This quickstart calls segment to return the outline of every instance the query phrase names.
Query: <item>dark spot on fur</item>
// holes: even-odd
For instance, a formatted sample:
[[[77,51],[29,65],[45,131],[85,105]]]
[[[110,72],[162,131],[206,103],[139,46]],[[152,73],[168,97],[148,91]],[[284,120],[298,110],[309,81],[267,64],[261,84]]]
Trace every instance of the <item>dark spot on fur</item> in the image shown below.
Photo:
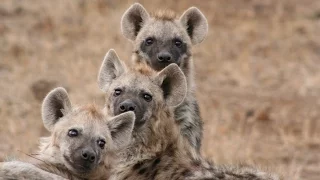
[[[192,163],[193,166],[198,167],[201,165],[201,161],[199,160],[194,160]]]
[[[139,170],[138,173],[139,174],[141,175],[145,173],[147,169],[148,168],[143,168]]]
[[[141,168],[140,167],[144,164],[141,162],[139,162],[133,166],[133,170],[137,170]]]
[[[190,170],[186,169],[184,170],[183,170],[181,174],[183,177],[187,177],[191,175],[191,174]]]
[[[161,158],[160,157],[158,158],[153,162],[152,167],[153,168],[154,168],[161,162]]]

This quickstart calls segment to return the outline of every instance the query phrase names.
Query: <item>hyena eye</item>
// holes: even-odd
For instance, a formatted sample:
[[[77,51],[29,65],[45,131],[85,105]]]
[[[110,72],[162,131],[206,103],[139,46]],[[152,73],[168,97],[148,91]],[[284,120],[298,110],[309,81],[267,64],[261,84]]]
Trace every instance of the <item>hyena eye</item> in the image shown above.
[[[98,140],[98,142],[97,142],[99,147],[102,149],[104,149],[105,145],[105,141],[103,140]]]
[[[114,96],[119,96],[122,92],[122,90],[120,89],[115,89],[114,94]]]
[[[176,47],[181,47],[182,45],[182,41],[178,39],[176,39],[175,38],[174,43]]]
[[[143,93],[143,98],[148,102],[150,102],[152,100],[152,96],[149,94],[145,93],[144,95]]]
[[[153,38],[147,38],[145,41],[146,45],[148,46],[153,44],[154,40]]]
[[[75,129],[70,129],[68,132],[68,136],[70,137],[74,137],[78,136],[78,131]]]

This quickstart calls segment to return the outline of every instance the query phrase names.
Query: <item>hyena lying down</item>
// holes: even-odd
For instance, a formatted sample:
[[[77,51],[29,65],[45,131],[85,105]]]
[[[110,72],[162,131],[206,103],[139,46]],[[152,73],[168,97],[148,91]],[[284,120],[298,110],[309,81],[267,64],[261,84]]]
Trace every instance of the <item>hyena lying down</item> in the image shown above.
[[[93,105],[84,106],[76,108],[72,107],[66,91],[62,88],[56,88],[48,94],[44,100],[42,107],[42,115],[44,126],[51,132],[51,136],[42,139],[39,153],[35,155],[34,162],[28,163],[16,161],[2,163],[0,167],[0,178],[9,179],[61,179],[65,178],[70,179],[107,179],[110,173],[111,166],[115,159],[115,151],[127,144],[131,138],[134,122],[134,112],[128,112],[112,118],[108,117]]]
[[[144,63],[151,67],[155,70],[159,71],[172,63],[177,64],[182,70],[187,79],[187,95],[183,102],[179,106],[175,107],[175,118],[181,129],[181,133],[188,139],[192,146],[199,150],[201,145],[202,133],[202,124],[198,104],[195,97],[194,91],[195,87],[194,82],[194,74],[193,72],[194,66],[192,58],[192,46],[197,44],[204,40],[208,30],[208,24],[206,19],[199,9],[192,7],[187,10],[178,18],[173,12],[167,11],[161,11],[150,15],[141,4],[135,3],[124,13],[121,22],[121,27],[123,35],[127,38],[133,41],[134,47],[133,59],[135,63]]]
[[[187,86],[185,77],[179,67],[175,64],[171,64],[158,73],[149,68],[147,65],[136,66],[132,69],[128,69],[118,58],[114,50],[110,50],[107,54],[100,69],[98,80],[99,87],[106,93],[107,102],[106,105],[107,110],[113,115],[118,115],[130,111],[134,111],[136,117],[131,144],[121,153],[122,159],[120,163],[115,167],[110,179],[115,180],[128,179],[153,179],[164,180],[173,179],[177,180],[182,179],[216,179],[229,180],[233,179],[244,180],[274,180],[278,179],[277,177],[250,167],[238,167],[240,168],[216,166],[203,159],[184,137],[180,135],[180,129],[175,120],[171,106],[179,105],[183,101],[187,91]]]

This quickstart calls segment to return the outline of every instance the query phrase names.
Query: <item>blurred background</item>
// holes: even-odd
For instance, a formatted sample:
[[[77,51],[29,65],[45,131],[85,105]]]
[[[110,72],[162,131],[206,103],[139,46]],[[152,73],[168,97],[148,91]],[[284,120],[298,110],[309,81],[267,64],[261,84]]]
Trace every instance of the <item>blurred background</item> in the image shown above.
[[[210,26],[209,33],[205,41],[193,48],[198,98],[205,127],[202,154],[220,164],[242,163],[258,165],[283,174],[286,179],[298,179],[319,180],[320,174],[320,0],[226,0],[178,1],[162,0],[146,1],[140,1],[150,12],[160,9],[171,9],[180,14],[192,5],[200,8],[207,18]],[[85,104],[92,101],[102,106],[105,98],[96,83],[98,71],[105,54],[110,48],[114,48],[122,60],[130,62],[132,47],[131,42],[123,37],[120,31],[120,22],[122,14],[135,1],[97,0],[89,1],[79,0],[73,1],[57,0],[53,1],[33,0],[1,0],[0,5],[0,161],[18,158],[27,158],[26,154],[37,151],[39,137],[49,135],[42,123],[40,109],[42,100],[48,91],[57,86],[67,87],[73,104]]]

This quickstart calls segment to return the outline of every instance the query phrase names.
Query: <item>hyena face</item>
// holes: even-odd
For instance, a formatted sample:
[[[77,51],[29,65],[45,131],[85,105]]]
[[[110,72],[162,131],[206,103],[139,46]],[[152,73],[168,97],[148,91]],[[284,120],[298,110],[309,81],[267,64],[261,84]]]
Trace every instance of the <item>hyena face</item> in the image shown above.
[[[86,174],[90,173],[104,161],[108,152],[112,151],[118,148],[130,139],[134,123],[134,114],[130,112],[111,118],[107,117],[93,105],[80,107],[81,108],[72,108],[67,92],[62,88],[57,88],[50,92],[44,100],[42,108],[42,115],[44,124],[47,129],[52,132],[51,141],[53,145],[59,148],[59,153],[55,156],[61,160],[70,171],[79,174]]]
[[[160,12],[154,15],[150,16],[141,4],[136,3],[129,8],[124,14],[122,18],[121,25],[123,35],[134,42],[134,50],[140,60],[145,62],[154,69],[159,71],[171,63],[175,63],[181,67],[187,63],[186,60],[191,54],[191,46],[200,43],[206,36],[208,29],[207,21],[203,14],[196,8],[194,7],[187,9],[179,19],[171,12]]]
[[[128,70],[122,62],[118,58],[114,50],[110,50],[107,54],[100,69],[98,80],[99,87],[106,93],[107,103],[107,108],[111,114],[116,115],[129,111],[133,111],[136,115],[135,128],[138,128],[144,125],[154,114],[157,108],[161,108],[165,104],[171,106],[176,106],[182,102],[186,94],[186,80],[180,68],[176,65],[171,65],[161,71],[162,72],[157,73],[145,65],[136,66],[135,69]]]

